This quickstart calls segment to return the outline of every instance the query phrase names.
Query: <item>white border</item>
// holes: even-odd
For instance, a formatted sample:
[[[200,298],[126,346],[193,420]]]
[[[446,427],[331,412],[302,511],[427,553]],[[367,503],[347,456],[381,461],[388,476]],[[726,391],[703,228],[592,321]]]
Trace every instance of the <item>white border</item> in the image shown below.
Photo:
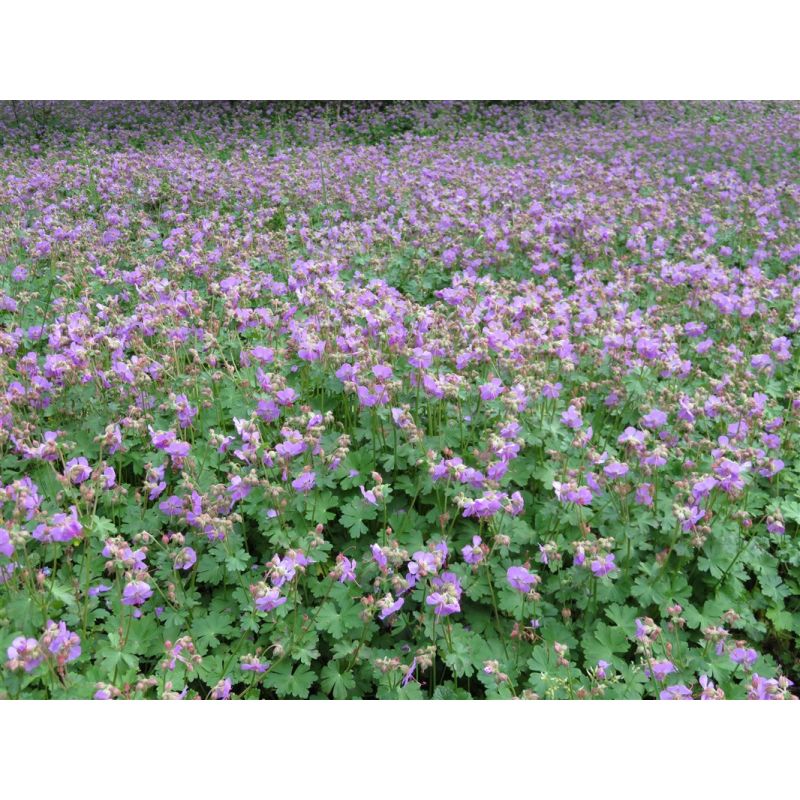
[[[800,28],[800,6],[785,0],[532,0],[296,0],[275,3],[240,0],[141,0],[113,3],[84,0],[31,0],[6,4],[0,14],[4,34],[0,54],[0,97],[11,99],[739,99],[793,99],[798,97],[797,32]]]
[[[202,703],[174,702],[9,701],[0,704],[0,752],[3,760],[3,797],[28,796],[34,787],[72,786],[82,796],[98,796],[101,790],[121,800],[187,796],[187,789],[202,789],[202,796],[271,795],[292,791],[296,797],[424,796],[460,800],[482,797],[529,796],[613,798],[676,797],[691,787],[691,797],[793,796],[798,703],[712,702],[708,703],[537,701],[453,702],[279,701]]]
[[[799,97],[796,44],[798,9],[785,2],[641,1],[544,3],[393,0],[386,2],[286,2],[275,6],[228,0],[224,3],[139,0],[130,4],[31,0],[2,9],[3,41],[0,50],[0,97],[40,99],[212,98],[289,99],[493,98],[510,99],[789,99]],[[743,797],[786,791],[794,762],[790,722],[795,730],[800,704],[750,703],[316,703],[85,703],[5,702],[0,705],[0,748],[3,794],[14,798],[36,786],[71,785],[83,795],[91,787],[125,798],[169,797],[193,787],[230,794],[238,789],[312,793],[446,796],[447,800],[514,793],[625,798],[712,790],[716,796]]]

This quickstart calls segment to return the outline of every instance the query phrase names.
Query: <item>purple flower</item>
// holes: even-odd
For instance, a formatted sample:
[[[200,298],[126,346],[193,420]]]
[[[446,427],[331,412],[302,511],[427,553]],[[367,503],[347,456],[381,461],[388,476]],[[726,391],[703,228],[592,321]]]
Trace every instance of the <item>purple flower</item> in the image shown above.
[[[434,544],[433,549],[434,554],[438,554],[438,558],[440,559],[439,564],[444,565],[448,558],[449,552],[447,544],[444,540],[440,540]]]
[[[593,497],[591,489],[587,486],[575,486],[574,483],[564,484],[554,480],[553,487],[557,497],[563,502],[571,502],[581,506],[588,506],[592,501]]]
[[[724,695],[721,691],[716,688],[713,682],[709,679],[707,675],[704,674],[699,676],[699,680],[702,690],[700,698],[701,701],[723,699]]]
[[[734,663],[744,665],[745,669],[750,669],[758,658],[758,652],[751,648],[735,647],[730,654],[730,658]]]
[[[292,481],[292,486],[297,492],[306,493],[312,490],[316,484],[316,474],[312,471],[307,471],[302,473],[299,477]]]
[[[581,429],[583,422],[580,411],[571,404],[561,417],[561,422],[569,428],[573,430]]]
[[[784,676],[778,679],[772,678],[768,679],[760,676],[756,673],[754,673],[751,680],[751,684],[748,693],[748,699],[753,700],[781,700],[792,697],[788,691],[789,687],[793,686],[794,682]]]
[[[63,620],[57,623],[49,620],[42,639],[42,644],[57,660],[60,665],[73,661],[81,655],[81,644],[78,635],[68,630]]]
[[[436,557],[433,552],[423,551],[418,551],[413,554],[412,559],[408,564],[408,578],[409,586],[413,586],[416,584],[418,577],[425,577],[430,574],[436,574],[438,567]]]
[[[287,598],[281,596],[279,588],[275,587],[268,587],[265,583],[259,586],[259,588],[255,595],[255,605],[258,610],[264,612],[268,612],[273,610],[286,602]]]
[[[408,360],[411,365],[419,369],[426,369],[432,364],[433,358],[432,354],[420,347],[415,347],[412,352],[412,356]]]
[[[667,675],[676,671],[676,668],[673,663],[667,660],[653,662],[645,668],[644,672],[646,677],[651,677],[651,672],[655,679],[660,682],[664,681]]]
[[[277,445],[275,449],[278,455],[284,458],[290,459],[299,455],[307,450],[307,446],[303,438],[303,434],[296,430],[283,429],[282,434],[285,441]]]
[[[77,510],[75,506],[71,506],[69,514],[57,513],[53,515],[51,523],[51,534],[54,541],[67,542],[80,537],[83,532],[83,528],[77,517]]]
[[[357,562],[355,559],[351,559],[341,554],[337,561],[337,566],[334,571],[334,572],[338,574],[338,581],[341,583],[352,582],[356,582],[356,571]]]
[[[252,357],[261,363],[271,363],[274,359],[274,350],[271,348],[259,345],[251,349],[250,353]]]
[[[649,483],[644,483],[637,487],[635,494],[635,500],[637,504],[647,506],[652,506],[653,502],[653,485]]]
[[[497,378],[493,378],[488,383],[480,385],[479,388],[480,396],[483,401],[489,401],[495,399],[501,395],[505,390],[502,381]]]
[[[43,498],[38,493],[38,487],[26,476],[14,482],[5,488],[9,498],[14,501],[20,510],[24,510],[26,519],[31,520],[39,509]]]
[[[69,542],[81,536],[83,532],[83,528],[77,517],[77,507],[72,506],[68,515],[61,512],[54,514],[49,525],[41,524],[36,527],[32,534],[33,538],[46,543],[55,542]]]
[[[65,475],[73,484],[77,485],[88,479],[91,475],[91,470],[85,457],[78,457],[67,462],[65,466]]]
[[[217,683],[212,690],[211,695],[211,700],[224,700],[229,699],[232,687],[231,679],[225,678]]]
[[[173,464],[177,467],[181,462],[181,460],[189,455],[191,449],[189,443],[181,441],[175,441],[165,448],[165,452],[170,456]]]
[[[689,700],[693,699],[691,689],[682,684],[668,686],[665,690],[661,691],[659,696],[661,700]]]
[[[633,446],[640,446],[644,444],[645,438],[645,433],[630,426],[628,426],[618,438],[618,443],[623,444],[630,444]]]
[[[276,587],[281,587],[288,581],[292,581],[295,576],[298,563],[290,554],[280,559],[276,554],[268,565],[270,572],[270,580],[272,585]]]
[[[629,472],[629,468],[627,464],[620,462],[612,462],[604,467],[604,474],[612,480],[623,477]]]
[[[273,400],[269,399],[259,399],[256,409],[256,412],[260,418],[266,422],[272,422],[280,417],[280,410]],[[223,446],[227,449],[227,445],[231,441],[231,437],[225,437],[226,441]]]
[[[693,483],[692,492],[693,496],[696,502],[698,502],[709,494],[714,487],[717,486],[718,482],[713,476],[707,476]]]
[[[159,510],[167,516],[177,516],[181,515],[184,509],[184,502],[182,498],[175,495],[174,494],[159,504]]]
[[[767,354],[756,354],[751,358],[750,365],[757,370],[768,370],[772,365],[772,358]]]
[[[38,642],[35,638],[28,638],[21,636],[14,639],[11,645],[7,650],[8,661],[5,665],[11,670],[23,669],[27,672],[31,672],[40,664],[43,659],[43,655]]]
[[[782,521],[768,518],[767,525],[767,530],[771,533],[781,535],[785,534],[785,526]]]
[[[471,565],[477,565],[483,560],[484,554],[481,536],[475,535],[472,540],[472,544],[463,547],[461,552],[465,562]]]
[[[647,413],[642,419],[642,426],[653,429],[657,429],[666,425],[667,421],[667,414],[656,408]]]
[[[174,563],[176,569],[189,570],[196,562],[197,558],[195,550],[192,548],[187,546],[182,548],[175,556]]]
[[[0,528],[0,553],[10,558],[14,552],[14,546],[11,541],[9,531],[1,526]]]
[[[139,580],[135,580],[128,583],[123,590],[122,599],[122,603],[126,605],[138,606],[142,605],[152,596],[153,592],[149,584],[144,581]]]
[[[560,395],[562,387],[562,384],[559,382],[554,384],[545,383],[542,388],[541,393],[544,398],[553,399],[557,399]]]
[[[434,606],[434,612],[438,617],[460,612],[460,600],[462,589],[459,579],[454,573],[448,572],[432,579],[431,584],[438,589],[426,597],[426,604]]]
[[[283,406],[291,406],[296,401],[298,396],[295,390],[291,388],[286,388],[275,393],[275,396],[279,404]]]
[[[240,666],[241,671],[249,671],[257,673],[265,673],[271,666],[270,662],[261,662],[259,658],[255,656],[245,656]]]
[[[384,398],[375,393],[371,392],[367,386],[359,385],[357,388],[357,393],[361,407],[373,407],[382,402]],[[427,382],[429,376],[425,376],[425,381]]]
[[[145,487],[149,492],[148,499],[152,501],[158,498],[166,488],[166,482],[164,481],[165,467],[166,466],[162,465],[148,470],[145,483]]]
[[[234,503],[246,498],[250,493],[253,487],[244,482],[241,476],[233,476],[228,487],[228,492],[231,498],[231,501]]]
[[[405,687],[410,680],[413,676],[415,672],[417,664],[416,656],[412,661],[405,675],[401,681],[401,687]]]
[[[594,575],[599,578],[607,575],[616,569],[615,560],[615,556],[613,553],[602,556],[595,559],[591,562],[591,570]]]
[[[505,509],[508,514],[512,516],[518,516],[524,510],[524,501],[519,491],[514,491],[509,499],[509,502]]]
[[[104,485],[106,489],[112,489],[116,482],[116,473],[113,467],[105,467],[102,472],[104,480]]]
[[[194,417],[198,414],[198,409],[190,405],[188,398],[183,393],[176,396],[174,401],[180,428],[186,428],[190,426]]]
[[[382,572],[386,572],[388,564],[387,558],[381,547],[377,544],[371,544],[371,551],[373,558]]]
[[[467,500],[464,504],[462,515],[464,517],[470,517],[485,518],[490,517],[499,512],[502,508],[502,499],[506,496],[496,492],[489,492],[485,496],[472,500]]]
[[[374,490],[365,490],[365,487],[361,484],[360,489],[361,493],[365,501],[370,505],[377,506],[378,502]]]
[[[404,598],[394,599],[391,594],[387,594],[382,600],[378,601],[378,605],[380,609],[379,618],[383,621],[398,611],[404,604]]]
[[[540,580],[537,575],[531,573],[525,566],[510,566],[507,571],[507,579],[512,588],[524,593],[529,593],[532,589]]]
[[[687,532],[693,529],[697,522],[698,522],[706,516],[706,511],[695,507],[691,507],[686,510],[684,515],[685,517],[681,524],[682,529]]]

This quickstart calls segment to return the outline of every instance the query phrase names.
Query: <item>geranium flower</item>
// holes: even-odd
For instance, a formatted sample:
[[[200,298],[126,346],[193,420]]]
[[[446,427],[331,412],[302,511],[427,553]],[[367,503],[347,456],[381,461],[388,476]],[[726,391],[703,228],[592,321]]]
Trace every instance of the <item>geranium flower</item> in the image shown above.
[[[304,493],[310,492],[316,486],[316,474],[312,471],[307,471],[302,473],[299,477],[292,481],[292,487],[299,492]]]
[[[540,580],[536,575],[532,573],[524,566],[510,566],[507,571],[507,579],[512,588],[524,593],[529,593],[532,589]]]
[[[472,539],[472,544],[463,547],[461,552],[465,562],[471,565],[477,565],[483,560],[484,556],[483,544],[480,536],[476,535]]]
[[[122,603],[125,605],[139,606],[144,604],[152,595],[153,591],[149,584],[144,581],[139,580],[135,580],[128,583],[123,590],[122,599]]]
[[[445,572],[431,580],[431,584],[438,589],[426,597],[426,603],[434,607],[434,612],[438,617],[460,612],[460,600],[462,593],[462,588],[458,578],[453,572]]]

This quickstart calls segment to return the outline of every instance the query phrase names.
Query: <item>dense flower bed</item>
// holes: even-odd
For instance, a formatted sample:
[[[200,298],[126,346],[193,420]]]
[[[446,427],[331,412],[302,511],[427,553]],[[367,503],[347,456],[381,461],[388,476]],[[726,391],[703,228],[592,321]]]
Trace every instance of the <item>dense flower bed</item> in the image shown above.
[[[791,104],[146,104],[6,104],[0,108],[0,643],[7,653],[0,693],[9,698],[538,698],[790,699],[798,673],[800,621],[800,431],[800,260],[798,106]]]

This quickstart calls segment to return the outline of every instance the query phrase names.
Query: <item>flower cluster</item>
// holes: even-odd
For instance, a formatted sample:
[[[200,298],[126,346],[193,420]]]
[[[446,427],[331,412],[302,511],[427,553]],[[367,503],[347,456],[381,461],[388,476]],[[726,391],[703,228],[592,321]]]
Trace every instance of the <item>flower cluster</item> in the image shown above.
[[[0,297],[0,635],[7,657],[0,697],[235,699],[247,697],[789,699],[795,696],[800,574],[800,468],[794,455],[800,447],[800,238],[796,103],[371,104],[65,103],[0,104],[0,262],[6,266]]]

